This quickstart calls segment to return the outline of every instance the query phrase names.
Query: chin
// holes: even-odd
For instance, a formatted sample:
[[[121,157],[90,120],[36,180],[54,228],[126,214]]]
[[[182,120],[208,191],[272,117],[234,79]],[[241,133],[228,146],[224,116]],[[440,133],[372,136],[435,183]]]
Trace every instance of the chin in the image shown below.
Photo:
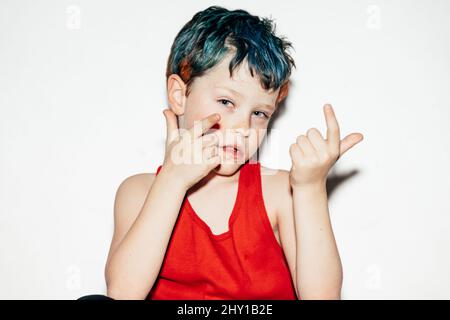
[[[236,171],[246,162],[242,160],[236,160],[235,164],[229,160],[224,161],[223,162],[213,169],[218,174],[226,176],[230,176],[236,173]]]

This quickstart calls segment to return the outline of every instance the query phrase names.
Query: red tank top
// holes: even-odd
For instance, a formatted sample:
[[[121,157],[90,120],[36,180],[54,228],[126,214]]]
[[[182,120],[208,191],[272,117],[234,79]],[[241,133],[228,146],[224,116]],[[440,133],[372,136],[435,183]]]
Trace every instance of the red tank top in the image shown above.
[[[263,201],[259,161],[253,162],[246,161],[241,167],[239,175],[238,190],[233,209],[229,218],[228,231],[217,235],[213,234],[210,228],[195,212],[185,195],[178,218],[175,224],[159,274],[146,299],[159,300],[229,299],[240,300],[293,300],[297,299],[289,269],[282,247],[278,243],[273,232]],[[156,175],[161,170],[159,165]]]

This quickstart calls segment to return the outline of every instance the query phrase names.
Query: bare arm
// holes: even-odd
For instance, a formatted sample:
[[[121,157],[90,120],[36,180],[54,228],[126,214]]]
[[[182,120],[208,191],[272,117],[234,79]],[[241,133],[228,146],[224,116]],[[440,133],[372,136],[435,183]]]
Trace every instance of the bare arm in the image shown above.
[[[221,158],[218,153],[217,138],[214,134],[203,135],[210,128],[221,119],[219,115],[213,114],[200,121],[200,130],[191,129],[181,134],[178,129],[176,116],[169,108],[164,111],[167,127],[166,150],[164,162],[160,172],[153,180],[144,201],[138,200],[145,197],[139,194],[146,188],[139,187],[139,183],[135,183],[137,179],[127,179],[122,183],[117,192],[115,204],[115,232],[105,270],[105,276],[107,287],[107,295],[115,299],[145,299],[153,286],[158,275],[164,258],[171,235],[187,190],[206,175],[219,164]],[[180,154],[194,155],[194,159],[200,158],[201,161],[181,161],[176,157]],[[189,143],[185,143],[185,139],[189,139]]]
[[[105,270],[105,277],[107,285],[107,295],[115,299],[144,299],[152,287],[160,270],[168,244],[186,192],[186,188],[167,175],[162,168],[158,175],[154,178],[141,209],[139,210],[139,201],[133,200],[134,194],[137,190],[136,182],[128,179],[121,184],[116,194],[115,209],[115,232]]]
[[[278,210],[278,222],[282,246],[288,262],[298,299],[340,299],[340,291],[343,277],[341,264],[329,218],[327,194],[323,184],[296,187],[293,191],[289,183],[289,171],[279,170],[279,183],[277,189],[280,206]]]
[[[343,276],[342,267],[330,221],[326,183],[328,172],[341,155],[363,139],[362,133],[355,133],[348,135],[341,141],[339,126],[331,105],[326,104],[323,109],[327,126],[326,140],[317,128],[310,128],[305,135],[298,136],[296,142],[290,146],[290,153],[292,160],[292,165],[290,173],[290,181],[293,191],[293,201],[296,236],[296,276],[298,289],[303,298],[316,299],[340,299]]]
[[[343,276],[342,267],[329,216],[327,195],[325,184],[318,184],[301,187],[293,188],[294,214],[296,237],[296,270],[297,286],[302,299],[340,299]]]

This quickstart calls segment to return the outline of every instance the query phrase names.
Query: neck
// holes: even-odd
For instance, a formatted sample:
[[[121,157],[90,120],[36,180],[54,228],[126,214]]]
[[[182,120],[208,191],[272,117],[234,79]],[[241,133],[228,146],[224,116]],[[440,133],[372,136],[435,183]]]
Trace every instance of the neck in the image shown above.
[[[223,175],[218,173],[214,170],[212,170],[203,178],[194,185],[188,192],[190,193],[194,192],[199,189],[204,187],[209,188],[213,188],[220,185],[236,183],[239,181],[240,171],[243,165],[241,165],[233,174],[229,175]]]

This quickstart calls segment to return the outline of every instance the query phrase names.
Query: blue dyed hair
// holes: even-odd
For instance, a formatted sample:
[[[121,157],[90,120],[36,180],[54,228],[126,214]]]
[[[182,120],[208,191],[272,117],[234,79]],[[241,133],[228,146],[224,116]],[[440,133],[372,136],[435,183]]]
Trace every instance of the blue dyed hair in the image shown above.
[[[291,43],[284,38],[275,35],[275,26],[272,20],[252,15],[242,9],[231,11],[219,6],[212,6],[204,10],[196,13],[190,21],[186,23],[176,36],[172,45],[170,55],[168,59],[166,73],[167,78],[172,74],[178,74],[187,85],[186,95],[189,95],[191,85],[194,79],[203,75],[206,71],[222,61],[225,56],[232,51],[235,52],[234,56],[229,65],[230,77],[232,77],[234,69],[241,64],[246,57],[251,75],[257,74],[263,88],[267,90],[280,88],[277,104],[287,95],[289,79],[292,67],[296,67],[294,61],[287,51],[289,47],[293,48]]]

